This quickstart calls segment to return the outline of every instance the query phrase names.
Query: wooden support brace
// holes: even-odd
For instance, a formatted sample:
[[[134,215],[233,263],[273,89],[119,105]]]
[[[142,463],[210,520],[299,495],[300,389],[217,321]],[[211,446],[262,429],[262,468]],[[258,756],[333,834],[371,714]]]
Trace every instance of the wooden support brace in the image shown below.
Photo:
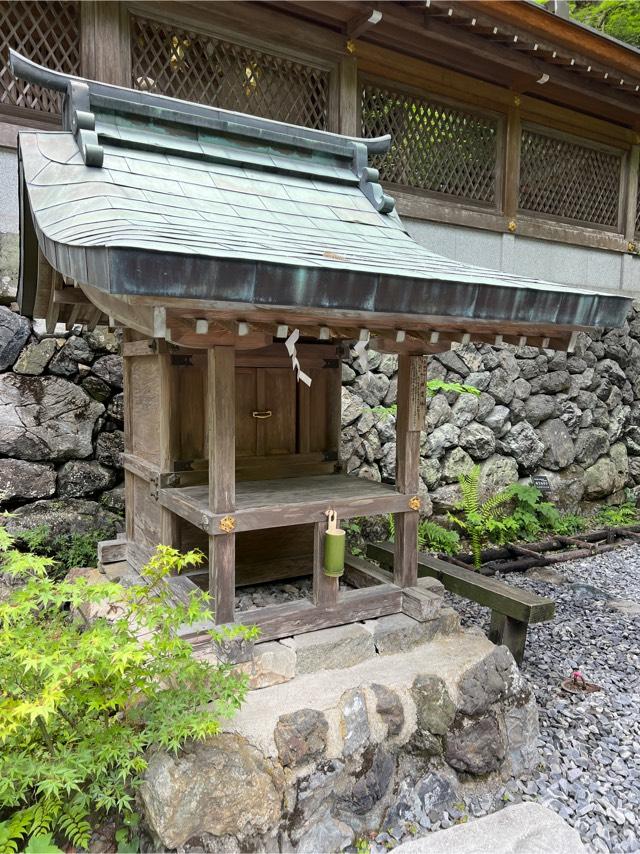
[[[522,664],[526,643],[528,624],[526,623],[504,615],[492,610],[489,634],[489,640],[498,645],[505,645],[509,649],[518,665]]]

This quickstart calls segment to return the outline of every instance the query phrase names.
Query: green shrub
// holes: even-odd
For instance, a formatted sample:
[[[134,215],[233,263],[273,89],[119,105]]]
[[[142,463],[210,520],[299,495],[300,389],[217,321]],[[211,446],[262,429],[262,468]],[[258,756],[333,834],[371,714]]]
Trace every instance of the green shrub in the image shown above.
[[[71,568],[76,567],[97,566],[97,546],[99,542],[111,538],[112,534],[107,530],[98,529],[84,533],[72,533],[53,537],[49,526],[41,525],[29,530],[18,531],[15,539],[24,546],[30,552],[37,555],[53,558],[52,571],[55,576],[62,576]]]
[[[638,520],[638,514],[635,502],[627,500],[623,504],[616,506],[604,506],[600,508],[596,516],[596,521],[600,524],[613,528],[632,524]]]
[[[166,577],[201,562],[198,551],[185,554],[161,545],[142,572],[141,582],[126,589],[110,581],[91,584],[85,578],[57,581],[48,575],[54,560],[18,551],[6,530],[0,527],[0,555],[3,573],[24,582],[0,606],[0,852],[23,850],[51,850],[51,839],[86,848],[93,820],[101,820],[107,814],[123,817],[130,813],[137,786],[146,767],[145,753],[153,745],[176,752],[188,739],[203,739],[220,731],[220,719],[232,716],[246,697],[247,679],[228,668],[193,659],[191,645],[179,637],[178,629],[210,617],[208,594],[194,590],[187,604],[173,602]],[[252,641],[258,630],[238,626],[237,637]],[[94,619],[89,619],[86,608],[100,609]]]
[[[425,550],[436,553],[441,553],[449,555],[454,555],[460,551],[460,538],[457,532],[445,528],[432,521],[426,519],[420,522],[418,529],[418,550]]]

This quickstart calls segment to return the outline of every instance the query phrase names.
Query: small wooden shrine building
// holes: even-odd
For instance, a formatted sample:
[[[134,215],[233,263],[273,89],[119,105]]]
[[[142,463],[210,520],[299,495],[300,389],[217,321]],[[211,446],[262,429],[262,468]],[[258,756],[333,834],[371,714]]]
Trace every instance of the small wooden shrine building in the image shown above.
[[[101,315],[124,327],[126,518],[126,559],[140,568],[160,542],[184,549],[199,546],[209,555],[208,574],[217,623],[233,622],[236,584],[313,574],[313,599],[244,612],[242,621],[260,626],[265,640],[402,611],[407,589],[416,585],[420,434],[425,420],[425,355],[472,341],[570,349],[576,331],[623,323],[630,301],[620,294],[571,289],[460,264],[425,250],[409,237],[367,156],[387,149],[390,138],[355,139],[55,73],[13,53],[13,72],[23,80],[64,93],[63,130],[19,134],[22,260],[19,299],[22,313],[48,322],[97,320]],[[341,358],[348,343],[364,356],[367,347],[399,355],[397,406],[397,465],[395,486],[341,474],[339,457]],[[394,513],[396,517],[394,582],[344,592],[323,570],[323,545],[329,509],[340,518]]]

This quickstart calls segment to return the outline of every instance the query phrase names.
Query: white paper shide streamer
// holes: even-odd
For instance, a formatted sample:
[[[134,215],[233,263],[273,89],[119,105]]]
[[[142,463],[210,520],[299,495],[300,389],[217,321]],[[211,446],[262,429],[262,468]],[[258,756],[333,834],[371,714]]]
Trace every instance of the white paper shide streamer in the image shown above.
[[[285,342],[285,346],[292,361],[292,367],[296,372],[298,381],[301,381],[310,387],[312,381],[311,377],[302,371],[300,365],[296,352],[296,342],[298,341],[300,334],[299,329],[294,329]]]

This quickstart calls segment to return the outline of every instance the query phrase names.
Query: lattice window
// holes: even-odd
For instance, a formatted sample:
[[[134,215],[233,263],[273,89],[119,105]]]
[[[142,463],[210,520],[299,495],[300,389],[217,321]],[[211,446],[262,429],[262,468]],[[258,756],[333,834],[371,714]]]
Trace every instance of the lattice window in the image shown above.
[[[496,180],[499,123],[496,118],[480,115],[430,99],[367,83],[362,90],[362,132],[364,136],[377,136],[389,133],[393,136],[390,152],[373,158],[375,164],[380,170],[383,180],[449,196],[495,206],[497,197]]]
[[[519,192],[519,206],[521,210],[544,214],[552,217],[617,228],[618,218],[622,153],[601,149],[553,135],[525,128],[522,133]]]
[[[80,74],[80,46],[79,3],[54,0],[13,0],[0,3],[0,104],[24,107],[51,113],[61,113],[61,95],[31,84],[16,80],[8,67],[8,49],[13,48],[33,60],[50,68],[72,74]]]
[[[206,35],[178,29],[169,25],[143,18],[133,18],[131,22],[132,42],[132,86],[186,100],[320,129],[326,129],[329,97],[329,75],[327,71],[264,53]]]

